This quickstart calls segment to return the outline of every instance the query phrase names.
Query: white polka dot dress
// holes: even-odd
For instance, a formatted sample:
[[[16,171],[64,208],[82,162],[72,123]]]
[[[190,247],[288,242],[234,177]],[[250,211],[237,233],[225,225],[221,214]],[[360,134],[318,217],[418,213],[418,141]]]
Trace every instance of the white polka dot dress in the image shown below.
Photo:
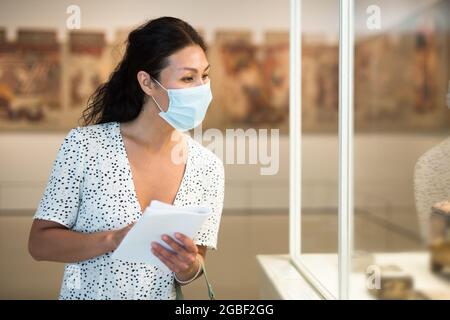
[[[74,128],[67,134],[59,150],[48,180],[47,185],[34,217],[59,223],[74,231],[88,233],[120,229],[141,218],[141,210],[134,187],[131,170],[122,138],[119,121]],[[140,263],[132,263],[110,259],[111,252],[94,258],[76,263],[66,264],[59,299],[175,299],[174,273],[164,271],[156,266]],[[188,145],[186,168],[173,204],[179,206],[199,205],[212,207],[213,215],[204,224],[199,232],[193,239],[196,244],[206,246],[210,249],[217,250],[217,240],[223,205],[224,193],[224,170],[222,161],[213,153],[186,134]]]

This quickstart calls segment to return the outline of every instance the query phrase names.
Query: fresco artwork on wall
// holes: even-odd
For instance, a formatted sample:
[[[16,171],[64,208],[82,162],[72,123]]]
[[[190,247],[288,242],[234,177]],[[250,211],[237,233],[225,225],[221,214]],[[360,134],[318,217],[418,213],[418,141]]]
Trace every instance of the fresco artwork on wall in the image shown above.
[[[62,87],[60,47],[56,40],[56,31],[18,30],[17,41],[13,43],[8,42],[5,36],[0,36],[0,128],[5,129],[18,129],[22,130],[33,129],[39,126],[48,128],[56,125],[63,112],[61,89]]]
[[[450,1],[441,1],[384,32],[373,36],[357,37],[355,44],[355,77],[354,106],[355,127],[357,132],[432,132],[450,129],[450,111],[445,105],[450,75]],[[7,41],[4,29],[0,29],[0,129],[8,131],[39,130],[67,130],[80,124],[80,118],[90,96],[100,84],[106,80],[123,55],[130,27],[118,31],[112,43],[107,43],[103,31],[85,31],[69,32],[64,43],[58,43],[55,31],[33,29],[19,30],[14,41]],[[278,128],[281,134],[289,134],[289,31],[266,30],[258,43],[253,40],[254,34],[249,30],[217,30],[208,44],[208,58],[211,65],[210,78],[214,98],[202,127],[223,129],[232,128]],[[339,49],[337,34],[303,34],[302,39],[302,129],[304,133],[338,133]]]

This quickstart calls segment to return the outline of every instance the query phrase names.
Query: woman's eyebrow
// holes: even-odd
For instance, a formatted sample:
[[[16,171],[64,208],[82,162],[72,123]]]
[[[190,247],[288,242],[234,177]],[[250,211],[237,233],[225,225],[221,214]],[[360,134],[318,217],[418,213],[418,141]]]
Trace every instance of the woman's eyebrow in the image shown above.
[[[181,67],[183,68],[179,68],[177,69],[183,70],[187,70],[195,72],[197,72],[199,71],[195,68],[185,67]],[[209,69],[211,67],[210,64],[203,70],[205,71]]]

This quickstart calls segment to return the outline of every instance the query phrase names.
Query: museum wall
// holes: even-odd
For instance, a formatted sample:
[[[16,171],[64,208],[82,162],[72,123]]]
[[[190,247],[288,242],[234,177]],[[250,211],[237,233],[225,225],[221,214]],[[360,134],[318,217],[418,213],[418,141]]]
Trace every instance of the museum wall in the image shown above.
[[[77,2],[82,11],[82,27],[93,32],[104,33],[105,44],[113,44],[122,36],[120,32],[149,18],[164,15],[178,16],[187,20],[200,29],[215,49],[220,38],[224,39],[245,37],[251,48],[264,48],[271,41],[280,47],[285,56],[287,48],[285,43],[281,46],[279,40],[286,41],[286,36],[289,26],[289,1],[229,1],[223,2],[195,1],[195,10],[189,2],[162,1],[130,1],[125,4],[82,1]],[[42,193],[55,155],[66,133],[75,125],[74,116],[79,116],[81,109],[73,109],[70,117],[67,85],[63,85],[62,103],[68,105],[65,113],[55,116],[55,121],[32,126],[7,123],[3,120],[0,135],[0,146],[2,153],[0,160],[0,210],[34,210]],[[219,106],[212,106],[206,122],[208,127],[230,128],[250,127],[280,129],[279,162],[280,171],[276,175],[265,176],[260,174],[261,164],[248,165],[226,164],[226,209],[288,209],[289,154],[287,100],[288,88],[283,87],[283,105],[278,108],[276,95],[266,101],[272,108],[269,112],[258,114],[249,108],[248,115],[254,118],[258,115],[260,123],[248,122],[236,112],[246,105],[237,103],[226,110],[228,93],[234,91],[215,91]],[[401,206],[412,202],[412,172],[415,160],[428,149],[447,137],[445,133],[433,132],[427,135],[416,136],[410,133],[417,124],[413,121],[395,131],[387,124],[388,130],[380,135],[380,130],[364,130],[364,122],[360,121],[362,129],[355,142],[358,157],[364,158],[364,167],[355,169],[355,181],[365,205],[385,203]],[[335,206],[337,199],[337,168],[338,154],[336,109],[328,122],[304,118],[305,135],[303,139],[305,168],[304,173],[305,192],[304,205],[308,207]],[[31,13],[26,1],[4,1],[0,17],[6,40],[15,41],[19,30],[25,28],[50,29],[56,32],[58,42],[64,44],[70,40],[65,25],[67,1],[44,1],[40,10]],[[324,57],[324,65],[336,59],[337,1],[322,1],[304,1],[304,29],[311,39],[315,37],[324,43],[331,42],[330,49],[333,53],[331,58]],[[437,1],[424,1],[400,12],[395,8],[404,8],[404,1],[379,1],[384,10],[383,22],[386,27],[397,24],[409,15]],[[317,83],[309,80],[309,69],[305,69],[304,106],[306,110],[315,102],[314,89]],[[384,161],[398,161],[406,163],[402,171],[388,172],[381,165]],[[336,104],[336,83],[329,89],[326,81],[324,90],[334,90],[324,102],[325,107]],[[229,122],[217,123],[214,115],[220,111],[228,112]],[[376,152],[377,140],[384,151],[383,156]],[[314,47],[311,52],[305,51],[305,60],[314,55]],[[432,128],[434,117],[429,119],[425,129]],[[360,28],[358,35],[374,36],[367,34],[367,30]],[[321,24],[314,23],[317,16],[324,17]],[[284,87],[287,79],[285,58],[284,63]],[[281,122],[270,117],[277,112]],[[72,119],[59,128],[56,124],[64,123],[64,119]],[[396,196],[392,196],[391,188],[397,189]],[[358,12],[358,19],[364,16],[364,12]],[[15,11],[14,17],[5,13]],[[258,7],[258,15],[253,14]],[[309,48],[307,40],[304,48]],[[386,181],[393,182],[387,186]]]

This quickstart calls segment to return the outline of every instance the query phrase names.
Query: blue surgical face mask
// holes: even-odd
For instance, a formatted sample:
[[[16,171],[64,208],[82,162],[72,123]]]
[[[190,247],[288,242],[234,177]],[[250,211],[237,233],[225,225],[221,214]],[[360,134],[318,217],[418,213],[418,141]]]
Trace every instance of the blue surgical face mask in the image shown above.
[[[212,98],[212,94],[209,81],[205,84],[195,87],[176,89],[165,89],[155,78],[154,80],[168,93],[169,103],[167,111],[164,111],[152,95],[151,97],[160,110],[159,115],[174,128],[182,132],[187,131],[196,127],[203,121]]]

